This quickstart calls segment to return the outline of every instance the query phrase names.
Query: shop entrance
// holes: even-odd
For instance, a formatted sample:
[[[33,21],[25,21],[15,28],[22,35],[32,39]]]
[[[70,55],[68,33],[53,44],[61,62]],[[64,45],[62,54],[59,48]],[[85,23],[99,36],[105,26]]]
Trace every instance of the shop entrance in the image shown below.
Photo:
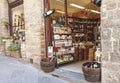
[[[52,42],[47,45],[49,46],[53,46],[53,53],[57,59],[57,61],[56,63],[59,68],[76,72],[82,73],[82,65],[84,62],[96,60],[95,61],[101,62],[100,57],[100,55],[97,59],[94,53],[96,52],[96,48],[98,52],[101,49],[100,44],[100,4],[96,4],[90,0],[51,0],[47,2],[47,6],[45,7],[49,10],[54,8],[55,12],[49,16],[47,18],[46,25],[48,26],[47,28],[49,29],[49,33],[48,33],[50,37],[48,38],[48,42]]]

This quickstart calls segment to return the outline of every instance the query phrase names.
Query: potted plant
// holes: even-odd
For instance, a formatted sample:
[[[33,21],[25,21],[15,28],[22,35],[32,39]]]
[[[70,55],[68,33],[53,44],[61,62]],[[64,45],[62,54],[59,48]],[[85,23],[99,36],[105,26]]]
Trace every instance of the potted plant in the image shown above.
[[[14,43],[9,46],[8,47],[9,52],[10,50],[10,55],[13,57],[17,58],[21,58],[20,47],[21,47],[20,44],[16,44]]]
[[[43,57],[40,62],[41,68],[44,72],[52,72],[55,68],[55,61],[54,57]]]

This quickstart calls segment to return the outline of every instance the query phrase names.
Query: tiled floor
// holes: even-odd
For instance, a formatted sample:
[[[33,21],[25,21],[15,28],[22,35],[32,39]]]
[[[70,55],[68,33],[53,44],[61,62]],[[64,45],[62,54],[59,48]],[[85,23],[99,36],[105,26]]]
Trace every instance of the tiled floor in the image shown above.
[[[59,67],[61,69],[67,70],[79,73],[83,73],[82,70],[82,64],[88,61],[79,61],[74,63],[73,63]]]
[[[67,65],[61,66],[58,68],[61,69],[66,70],[78,73],[82,73],[83,74],[82,68],[82,64],[86,62],[90,62],[88,61],[77,61],[79,62],[72,63]],[[70,81],[72,83],[102,83],[100,82],[89,82],[84,80],[78,81],[78,82],[70,79],[67,81]]]

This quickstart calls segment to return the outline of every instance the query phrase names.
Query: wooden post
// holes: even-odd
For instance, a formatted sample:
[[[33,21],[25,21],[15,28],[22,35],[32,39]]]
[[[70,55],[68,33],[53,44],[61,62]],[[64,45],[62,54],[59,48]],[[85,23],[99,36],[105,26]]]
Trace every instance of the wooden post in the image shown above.
[[[51,21],[51,17],[50,16],[46,17],[45,21],[46,19],[46,24],[47,36],[47,40],[48,46],[52,46],[52,32]],[[50,10],[50,0],[46,0],[46,6],[45,4],[47,11]]]
[[[68,27],[68,21],[67,16],[68,18],[67,6],[67,0],[65,0],[64,4],[65,14],[65,27]]]

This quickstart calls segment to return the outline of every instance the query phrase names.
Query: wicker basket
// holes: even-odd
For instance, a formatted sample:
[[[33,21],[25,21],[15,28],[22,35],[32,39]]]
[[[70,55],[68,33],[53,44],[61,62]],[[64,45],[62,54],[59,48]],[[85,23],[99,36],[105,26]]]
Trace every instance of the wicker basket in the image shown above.
[[[101,71],[100,64],[96,62],[87,62],[83,64],[82,69],[84,74],[85,80],[86,80],[90,82],[100,82],[101,80]],[[90,67],[87,67],[87,65],[91,66],[91,64],[97,64],[99,66],[95,68],[94,66],[94,68]]]

